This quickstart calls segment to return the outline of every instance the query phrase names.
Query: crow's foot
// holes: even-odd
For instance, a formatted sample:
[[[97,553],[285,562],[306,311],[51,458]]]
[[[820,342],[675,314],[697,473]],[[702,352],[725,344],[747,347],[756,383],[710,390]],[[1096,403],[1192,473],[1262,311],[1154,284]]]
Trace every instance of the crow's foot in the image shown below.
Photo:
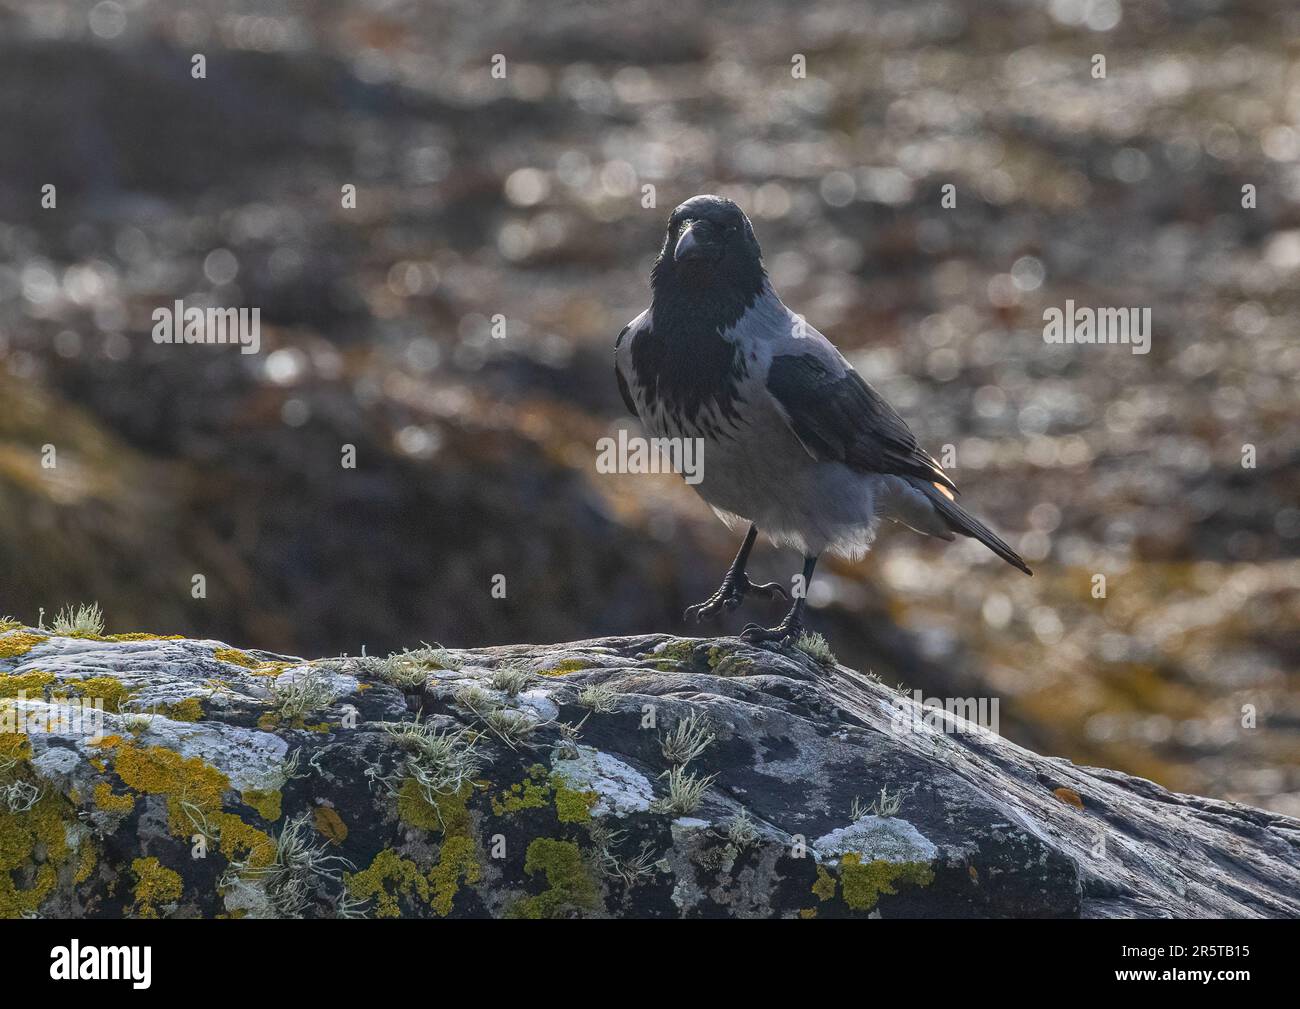
[[[740,636],[746,643],[757,644],[765,642],[772,642],[782,645],[793,645],[798,641],[803,632],[802,622],[794,615],[790,615],[774,628],[764,628],[756,624],[750,624],[745,627]]]
[[[788,595],[782,586],[775,582],[756,584],[750,582],[744,571],[737,573],[728,573],[719,589],[703,603],[691,606],[684,612],[684,620],[698,622],[716,617],[725,611],[729,612],[737,608],[747,595],[751,594],[770,599],[779,596],[784,599],[789,599]]]

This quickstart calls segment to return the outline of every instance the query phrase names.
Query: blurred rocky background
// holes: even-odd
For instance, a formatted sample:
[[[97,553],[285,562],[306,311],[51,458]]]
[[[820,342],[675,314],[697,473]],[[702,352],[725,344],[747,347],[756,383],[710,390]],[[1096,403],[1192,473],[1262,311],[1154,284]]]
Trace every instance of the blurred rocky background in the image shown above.
[[[681,629],[680,610],[713,590],[737,543],[676,477],[597,475],[595,441],[626,424],[610,367],[614,336],[648,302],[647,275],[672,206],[699,191],[732,195],[752,214],[778,291],[842,348],[935,453],[952,444],[965,501],[1026,555],[1038,576],[1027,580],[972,542],[945,546],[890,528],[863,564],[825,564],[814,583],[812,620],[845,662],[934,696],[996,696],[1004,734],[1042,751],[1151,777],[1164,785],[1300,813],[1300,60],[1300,9],[1286,0],[953,0],[629,3],[0,0],[0,611],[31,622],[71,602],[99,600],[113,629],[183,633],[298,654],[384,652],[424,640],[465,646]],[[151,312],[175,301],[261,308],[262,351],[153,344]],[[1041,313],[1064,303],[1152,308],[1153,348],[1046,346]],[[787,580],[798,559],[762,547],[752,573]],[[778,618],[779,607],[754,601],[721,628]],[[342,445],[356,445],[357,468],[340,467]],[[206,599],[190,597],[194,573],[207,577]],[[956,186],[956,208],[940,208],[943,185]],[[506,575],[507,598],[492,598],[493,575]],[[191,77],[193,54],[206,57],[206,79]]]

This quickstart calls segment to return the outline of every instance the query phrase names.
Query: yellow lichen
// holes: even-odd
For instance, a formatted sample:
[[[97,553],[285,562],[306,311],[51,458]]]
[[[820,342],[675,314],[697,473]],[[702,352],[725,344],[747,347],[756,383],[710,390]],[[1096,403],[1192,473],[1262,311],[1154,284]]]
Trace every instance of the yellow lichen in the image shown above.
[[[747,675],[754,665],[753,661],[738,654],[733,650],[729,650],[718,646],[711,646],[708,651],[707,660],[709,669],[716,675],[724,677]]]
[[[262,868],[274,862],[276,845],[274,839],[264,832],[252,826],[233,813],[222,812],[215,815],[211,821],[218,833],[221,852],[230,860],[244,859],[251,868]]]
[[[134,914],[141,918],[159,918],[159,906],[176,902],[182,894],[182,880],[178,873],[162,865],[156,857],[134,858],[131,867],[138,880],[133,892],[135,897],[132,907]]]
[[[402,784],[397,793],[397,810],[399,818],[404,822],[416,827],[427,830],[442,830],[443,826],[438,807],[430,804],[413,778],[408,778]]]
[[[530,843],[525,856],[525,873],[530,876],[540,873],[545,875],[548,886],[542,893],[524,898],[514,905],[509,912],[511,917],[535,919],[562,917],[571,913],[594,908],[598,900],[598,889],[577,845],[570,841],[547,838],[537,838]]]
[[[442,846],[438,864],[431,869],[428,875],[431,891],[430,904],[435,913],[444,917],[451,912],[455,895],[459,889],[461,879],[471,885],[481,881],[481,871],[476,857],[474,840],[470,836],[447,837]]]
[[[600,797],[594,791],[573,789],[564,784],[562,779],[553,778],[552,783],[555,790],[555,805],[558,818],[561,822],[583,823],[591,821],[591,811]]]
[[[151,640],[183,640],[184,635],[162,635],[146,632],[127,632],[125,633],[117,633],[105,636],[103,640],[114,642],[125,642]]]
[[[98,782],[94,789],[94,803],[96,807],[107,812],[116,813],[129,813],[133,811],[135,804],[135,797],[129,793],[121,795],[115,794],[108,782]]]
[[[0,732],[0,773],[5,784],[21,780],[39,789],[35,803],[26,809],[14,810],[0,803],[0,918],[17,918],[36,913],[58,883],[60,867],[70,859],[69,839],[71,828],[76,822],[74,809],[67,800],[44,785],[31,779],[29,767],[25,766],[31,755],[30,742],[24,733]]]
[[[94,845],[87,839],[82,842],[79,850],[80,854],[78,867],[74,877],[74,883],[79,885],[89,879],[93,872],[97,863],[97,853]]]
[[[29,738],[26,733],[8,732],[0,732],[0,769],[7,769],[12,765],[29,759],[31,754]]]
[[[454,898],[462,880],[470,886],[480,881],[481,876],[468,801],[474,789],[467,783],[455,795],[439,798],[437,808],[444,837],[437,864],[427,873],[431,889],[431,906],[438,915],[445,916],[451,912]]]
[[[257,667],[258,663],[244,652],[237,649],[227,647],[214,649],[214,659],[252,669]]]
[[[529,776],[491,799],[493,813],[497,816],[503,816],[526,809],[542,808],[554,801],[559,821],[576,823],[587,822],[591,819],[591,810],[599,799],[595,792],[571,788],[561,776],[551,775],[547,780],[540,780],[547,770],[541,765],[533,765],[529,770]]]
[[[242,801],[257,811],[262,818],[270,822],[278,820],[281,815],[282,794],[279,790],[266,791],[250,789],[240,793]]]
[[[822,902],[833,899],[836,892],[837,884],[835,879],[819,864],[816,868],[816,879],[811,888],[813,893]]]
[[[72,851],[68,842],[69,828],[77,822],[74,809],[60,794],[48,790],[31,808],[21,812],[12,812],[0,805],[0,918],[15,918],[34,913],[57,886],[60,867],[70,861]],[[22,886],[26,876],[31,885]]]
[[[49,639],[45,635],[24,631],[11,631],[0,636],[0,658],[14,658],[27,654],[32,648]]]
[[[270,864],[274,857],[275,842],[267,834],[248,824],[235,814],[222,811],[223,796],[231,787],[227,776],[198,757],[187,758],[163,747],[142,747],[119,736],[107,736],[96,745],[113,754],[113,770],[126,785],[138,792],[166,796],[170,831],[174,836],[188,838],[196,834],[214,832],[219,839],[221,852],[229,859],[244,857],[255,867]]]
[[[160,794],[168,797],[171,830],[178,836],[186,836],[193,831],[193,824],[180,805],[184,803],[204,813],[220,810],[224,792],[230,788],[229,780],[223,773],[197,757],[185,757],[164,747],[141,747],[118,736],[107,736],[98,744],[102,749],[113,752],[113,770],[129,788],[147,794]]]
[[[34,670],[21,674],[0,674],[0,698],[16,698],[21,694],[30,698],[43,697],[45,686],[54,680],[53,674]]]
[[[546,769],[540,765],[533,765],[529,772],[529,776],[492,798],[491,803],[494,814],[499,817],[525,809],[545,807],[550,800],[550,790],[549,783],[545,781],[536,781],[532,779],[545,775]]]
[[[879,859],[864,863],[858,853],[847,853],[841,857],[841,881],[844,900],[849,907],[856,910],[871,910],[881,895],[895,895],[899,885],[928,886],[933,880],[933,871],[926,862],[892,862]]]
[[[400,917],[401,909],[398,901],[400,897],[417,897],[427,902],[429,898],[429,882],[415,863],[401,857],[391,849],[384,849],[376,854],[369,867],[361,872],[344,874],[345,885],[350,895],[358,901],[376,899],[376,917]]]
[[[72,693],[86,701],[100,700],[104,711],[116,713],[122,711],[122,706],[129,698],[132,691],[113,676],[98,676],[70,682],[64,684]]]
[[[203,716],[203,710],[201,702],[198,697],[191,697],[170,705],[165,710],[166,716],[174,721],[198,722]]]
[[[450,915],[454,900],[462,881],[471,885],[481,880],[481,870],[477,858],[468,801],[475,788],[467,782],[457,793],[436,797],[436,803],[431,803],[413,779],[406,779],[397,795],[398,816],[403,822],[430,831],[441,832],[444,838],[437,862],[427,873],[427,890],[420,893],[438,916]]]

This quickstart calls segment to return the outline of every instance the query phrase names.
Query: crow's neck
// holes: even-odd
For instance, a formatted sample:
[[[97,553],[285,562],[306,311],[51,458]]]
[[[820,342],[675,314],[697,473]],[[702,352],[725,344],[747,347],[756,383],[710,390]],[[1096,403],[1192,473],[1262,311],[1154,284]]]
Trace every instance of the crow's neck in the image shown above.
[[[749,263],[724,262],[704,278],[661,255],[651,272],[652,308],[656,328],[690,337],[707,334],[720,334],[731,328],[762,294],[767,278],[760,261]]]
[[[763,293],[766,277],[760,265],[741,284],[729,277],[727,283],[694,284],[668,273],[670,268],[660,261],[652,274],[651,330],[641,335],[633,346],[633,365],[651,406],[660,406],[678,427],[694,435],[721,436],[738,421],[738,385],[748,375],[748,366],[738,340],[724,337]]]

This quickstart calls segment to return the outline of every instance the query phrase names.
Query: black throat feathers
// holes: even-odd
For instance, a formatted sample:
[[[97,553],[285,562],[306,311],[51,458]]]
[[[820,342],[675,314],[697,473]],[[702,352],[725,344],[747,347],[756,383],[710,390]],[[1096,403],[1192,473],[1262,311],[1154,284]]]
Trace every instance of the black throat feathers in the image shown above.
[[[726,434],[704,411],[711,405],[716,408],[717,419],[729,426],[738,421],[738,383],[748,375],[747,363],[738,343],[725,339],[722,334],[736,324],[761,294],[767,277],[760,263],[719,263],[705,276],[694,267],[672,262],[670,253],[657,261],[652,272],[651,328],[639,335],[632,349],[632,365],[650,407],[660,405],[677,427],[719,437]]]

